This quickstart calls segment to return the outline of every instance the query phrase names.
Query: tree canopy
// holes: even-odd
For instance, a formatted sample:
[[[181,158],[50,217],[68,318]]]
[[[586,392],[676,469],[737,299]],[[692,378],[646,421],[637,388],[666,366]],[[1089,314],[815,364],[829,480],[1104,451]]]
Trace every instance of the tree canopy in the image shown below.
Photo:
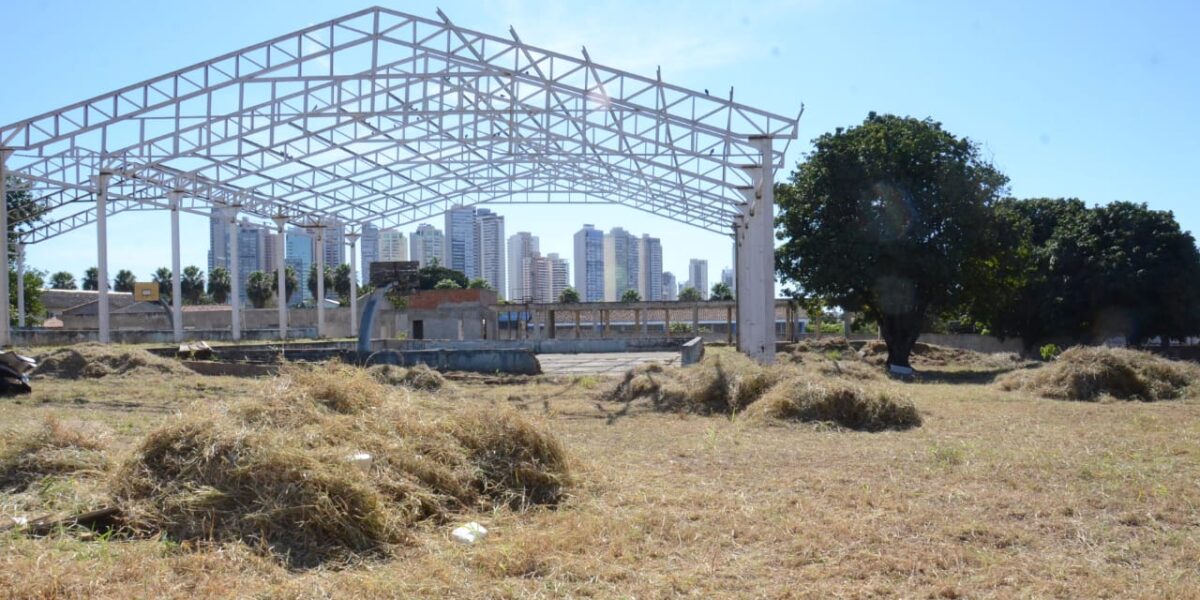
[[[74,275],[66,271],[60,271],[51,275],[49,282],[51,289],[66,290],[73,290],[77,289],[77,284]]]
[[[286,294],[284,300],[287,303],[291,303],[294,295],[299,286],[299,280],[298,275],[294,267],[290,265],[285,265],[284,273]],[[278,285],[278,270],[271,271],[271,281],[272,291],[277,295],[279,294]]]
[[[956,137],[934,121],[871,113],[861,125],[821,136],[814,141],[815,149],[792,174],[790,181],[779,186],[776,197],[781,213],[776,220],[783,245],[777,252],[777,269],[783,280],[794,282],[807,294],[822,297],[847,310],[862,312],[877,323],[888,348],[888,364],[908,368],[910,352],[928,316],[962,305],[969,291],[987,279],[999,245],[992,207],[1006,191],[1007,178],[981,157],[977,147],[970,139]]]
[[[696,288],[689,286],[681,290],[678,296],[678,301],[693,302],[701,301],[702,297],[700,293]]]
[[[89,267],[85,272],[82,279],[82,290],[95,291],[99,289],[98,282],[99,278],[98,267]]]
[[[713,301],[729,301],[734,300],[734,295],[730,286],[723,282],[718,282],[712,286],[709,299]]]
[[[623,303],[635,303],[641,301],[641,297],[639,292],[635,289],[626,289],[619,300]]]
[[[229,294],[232,288],[230,272],[225,267],[217,266],[212,269],[209,275],[207,287],[208,295],[218,304],[224,304],[229,301]]]
[[[558,298],[558,303],[578,303],[581,301],[581,297],[576,289],[572,287],[566,287],[560,294]]]
[[[469,289],[477,289],[492,290],[494,289],[490,283],[486,279],[480,278],[476,278],[469,281],[468,285],[466,287]]]
[[[121,269],[117,273],[114,279],[113,288],[114,292],[120,292],[131,293],[137,280],[135,275],[129,270]]]
[[[184,302],[193,305],[201,303],[204,293],[205,280],[203,271],[193,265],[189,265],[182,270],[181,281],[181,289]]]
[[[254,271],[248,276],[246,294],[248,299],[254,308],[264,308],[273,295],[273,288],[278,286],[273,286],[273,279],[267,274],[261,271]]]
[[[318,295],[317,265],[313,263],[310,268],[307,279],[307,286],[313,298],[318,302],[324,301]],[[335,291],[333,270],[328,266],[324,266],[324,277],[323,288],[326,296]]]
[[[455,270],[442,266],[432,261],[428,266],[420,268],[418,272],[418,289],[424,290],[435,289],[440,282],[447,279],[454,281],[460,289],[468,286],[469,281],[465,274]]]
[[[455,280],[450,278],[446,278],[438,282],[434,285],[433,289],[460,289],[463,287]]]

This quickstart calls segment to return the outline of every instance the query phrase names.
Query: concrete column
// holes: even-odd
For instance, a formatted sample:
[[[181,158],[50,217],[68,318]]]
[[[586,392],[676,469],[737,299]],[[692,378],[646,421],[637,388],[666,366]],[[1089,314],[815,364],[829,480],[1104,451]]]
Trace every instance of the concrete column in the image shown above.
[[[700,335],[699,326],[699,309],[697,305],[693,305],[692,310],[692,332],[693,336]]]
[[[180,202],[183,192],[179,190],[168,192],[170,216],[172,268],[172,319],[174,340],[177,344],[182,342],[184,329],[183,325],[181,271],[180,227],[179,218]]]
[[[109,288],[107,262],[107,230],[106,226],[107,194],[111,172],[101,171],[97,177],[96,207],[97,243],[98,325],[98,342],[105,344],[110,343],[110,318],[108,288]]]
[[[317,307],[317,338],[325,338],[325,298],[324,275],[324,230],[322,225],[318,224],[317,228],[316,269],[317,296],[315,300]]]
[[[0,147],[0,198],[4,201],[5,209],[0,211],[0,231],[5,232],[6,239],[0,246],[0,264],[4,264],[7,271],[8,257],[7,232],[9,228],[7,205],[7,182],[8,172],[6,161],[13,151],[7,147]],[[10,294],[8,277],[6,272],[4,277],[0,277],[0,297],[4,298],[0,305],[0,346],[7,346],[11,344],[10,316],[8,300]]]
[[[277,272],[277,285],[278,291],[277,295],[279,338],[282,341],[287,339],[287,304],[286,300],[287,294],[286,290],[285,236],[285,227],[287,220],[286,216],[278,215],[272,218],[277,228],[275,255],[277,259],[275,267]]]
[[[556,315],[554,310],[548,310],[547,315],[547,319],[548,337],[551,339],[556,339]]]
[[[607,338],[610,334],[611,318],[611,310],[602,310],[601,315],[602,323],[602,329],[603,337]]]
[[[666,338],[670,339],[670,309],[664,309],[664,334]]]
[[[772,141],[770,137],[758,137],[751,140],[760,150],[760,165],[749,168],[754,184],[751,188],[743,190],[747,202],[738,229],[737,266],[738,341],[740,351],[764,364],[774,363],[774,343],[774,172]]]
[[[358,337],[358,330],[357,321],[358,317],[357,304],[357,280],[358,276],[357,269],[357,247],[356,243],[360,236],[358,233],[353,232],[346,235],[345,238],[349,245],[350,251],[350,337]]]
[[[581,337],[580,323],[581,321],[581,311],[577,310],[573,310],[574,318],[575,338],[578,339]]]
[[[230,243],[230,267],[231,289],[231,335],[233,340],[241,340],[241,301],[240,266],[238,242],[237,206],[230,206],[228,210],[228,216]]]
[[[22,328],[26,327],[26,318],[25,295],[24,281],[25,269],[25,246],[24,242],[18,242],[17,247],[17,274],[16,283],[18,319],[18,326]]]

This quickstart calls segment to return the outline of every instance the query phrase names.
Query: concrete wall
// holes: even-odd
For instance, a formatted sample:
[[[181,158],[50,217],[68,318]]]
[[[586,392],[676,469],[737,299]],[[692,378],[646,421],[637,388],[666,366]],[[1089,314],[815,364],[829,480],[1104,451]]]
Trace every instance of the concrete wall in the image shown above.
[[[98,341],[98,331],[94,329],[90,330],[54,329],[37,328],[37,329],[14,329],[12,333],[12,345],[17,346],[59,346]],[[117,330],[111,332],[112,343],[125,344],[157,343],[166,344],[175,343],[172,330]],[[231,341],[231,333],[228,329],[220,330],[201,330],[185,330],[185,340],[196,341]],[[278,339],[278,329],[251,329],[242,331],[243,339],[268,341]],[[288,335],[294,339],[315,337],[316,333],[315,328],[291,328]]]

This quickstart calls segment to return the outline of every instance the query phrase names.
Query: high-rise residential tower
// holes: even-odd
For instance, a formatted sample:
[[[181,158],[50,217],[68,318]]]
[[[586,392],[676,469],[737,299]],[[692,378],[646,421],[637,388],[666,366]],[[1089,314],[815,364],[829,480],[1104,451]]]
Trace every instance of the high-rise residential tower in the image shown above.
[[[472,278],[481,278],[489,283],[502,299],[506,294],[506,274],[504,217],[488,209],[481,208],[476,211],[475,224],[477,274],[468,276]]]
[[[443,250],[444,266],[463,273],[469,279],[478,277],[476,240],[477,241],[475,220],[476,210],[472,207],[454,206],[445,213],[444,252]]]
[[[672,272],[663,272],[662,277],[662,287],[661,285],[662,300],[670,301],[674,301],[678,300],[678,287],[676,278]]]
[[[689,263],[689,285],[694,288],[699,292],[701,298],[705,300],[709,299],[708,272],[708,265],[707,260],[699,259],[691,259]]]
[[[582,302],[596,302],[603,301],[605,297],[605,290],[604,233],[590,224],[586,224],[574,236],[574,287],[579,294]]]
[[[538,303],[550,303],[557,302],[561,294],[568,286],[568,275],[569,267],[568,262],[556,253],[551,253],[544,257],[535,251],[532,255],[524,259],[524,271],[527,275],[528,286],[531,291],[531,301]]]
[[[662,300],[662,277],[663,273],[662,258],[662,247],[660,239],[643,234],[639,241],[638,251],[640,263],[638,274],[638,289],[643,300],[650,301]]]
[[[387,262],[404,261],[408,260],[408,247],[403,233],[398,230],[392,229],[386,229],[379,232],[378,236],[377,251],[378,262]]]
[[[307,280],[309,271],[315,262],[315,235],[303,229],[293,228],[287,231],[285,242],[285,265],[292,267],[296,274],[299,282],[298,288],[290,299],[290,304],[295,305],[312,301],[313,295],[308,291]]]
[[[534,297],[527,260],[538,254],[539,250],[539,238],[527,232],[518,232],[508,238],[507,252],[508,270],[508,291],[507,298],[512,301],[524,301]]]
[[[359,247],[361,255],[361,262],[358,268],[361,282],[365,283],[369,281],[369,276],[372,263],[379,261],[378,254],[379,232],[379,228],[368,223],[362,226],[361,235],[359,242]]]
[[[444,237],[442,231],[429,224],[421,224],[410,236],[410,260],[418,262],[421,267],[429,266],[435,259],[439,264],[446,265],[443,254]]]
[[[622,228],[617,227],[610,230],[604,239],[604,274],[605,278],[604,293],[605,301],[618,301],[629,290],[638,290],[640,266],[639,250],[639,239]]]

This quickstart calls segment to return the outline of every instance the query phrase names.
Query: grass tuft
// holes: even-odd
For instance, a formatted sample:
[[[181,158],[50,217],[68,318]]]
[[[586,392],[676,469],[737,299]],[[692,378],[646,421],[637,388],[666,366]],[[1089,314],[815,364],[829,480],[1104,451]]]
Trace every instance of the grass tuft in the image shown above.
[[[401,386],[417,390],[436,391],[441,389],[447,385],[446,379],[437,371],[423,364],[419,364],[407,368],[393,365],[381,364],[369,367],[368,372],[380,383],[396,386]]]
[[[1175,399],[1196,395],[1200,378],[1200,367],[1189,363],[1162,358],[1148,352],[1118,348],[1078,346],[1068,349],[1052,362],[1038,368],[1007,374],[998,381],[999,388],[1006,390],[1023,390],[1045,398],[1080,401],[1095,401],[1108,397],[1124,400],[1154,401]]]
[[[844,379],[801,376],[784,380],[747,408],[743,416],[753,421],[786,421],[831,423],[850,429],[864,431],[902,430],[920,426],[922,421],[914,404],[909,399],[897,396],[894,392],[881,389],[868,389]]]
[[[31,433],[21,434],[12,433],[6,436],[0,449],[0,490],[20,492],[33,483],[51,475],[65,475],[103,472],[108,469],[110,463],[106,455],[103,440],[94,435],[66,425],[51,417],[45,419],[41,428]]]

